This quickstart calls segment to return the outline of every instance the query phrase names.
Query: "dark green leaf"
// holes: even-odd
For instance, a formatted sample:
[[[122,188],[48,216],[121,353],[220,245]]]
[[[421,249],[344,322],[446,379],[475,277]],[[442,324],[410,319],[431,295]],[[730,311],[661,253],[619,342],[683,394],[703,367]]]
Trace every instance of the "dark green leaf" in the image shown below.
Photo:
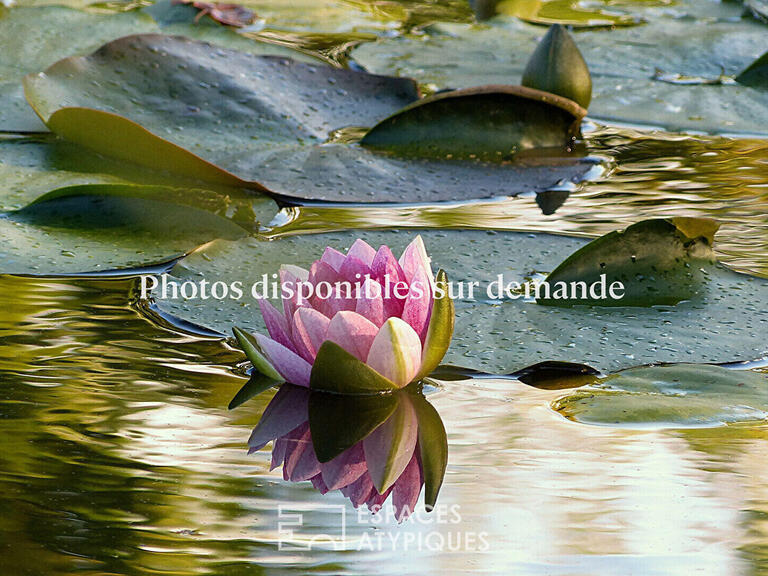
[[[697,295],[706,280],[708,271],[716,264],[712,246],[714,234],[719,225],[708,219],[675,218],[644,221],[600,237],[571,255],[546,278],[551,290],[550,297],[538,298],[537,303],[564,306],[587,304],[606,306],[648,306],[664,304],[674,304]],[[569,288],[576,286],[577,297],[566,300],[556,298],[558,283]],[[620,299],[611,298],[609,292],[615,282],[618,295],[620,289],[624,296]],[[591,292],[597,284],[601,286],[599,291]]]
[[[318,351],[311,373],[310,386],[312,390],[342,394],[373,394],[393,391],[398,389],[396,385],[332,341],[325,341]]]

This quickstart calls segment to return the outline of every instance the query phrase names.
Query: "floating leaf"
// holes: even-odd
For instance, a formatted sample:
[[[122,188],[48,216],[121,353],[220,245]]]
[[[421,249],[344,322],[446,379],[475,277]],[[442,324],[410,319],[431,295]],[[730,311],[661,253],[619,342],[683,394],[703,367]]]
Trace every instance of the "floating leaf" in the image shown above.
[[[523,73],[521,85],[557,95],[575,102],[583,108],[588,109],[592,95],[592,82],[587,65],[571,35],[559,24],[554,24],[537,46],[530,58]]]
[[[705,79],[736,75],[768,48],[768,38],[764,24],[740,18],[740,6],[728,3],[682,3],[679,7],[634,9],[648,22],[642,26],[605,30],[580,30],[573,34],[588,66],[593,85],[590,115],[597,118],[643,125],[661,126],[678,131],[694,130],[723,133],[739,132],[768,134],[768,91],[734,83],[723,85],[706,84]],[[438,89],[456,89],[491,84],[513,83],[522,76],[528,56],[533,52],[542,33],[542,28],[513,19],[497,18],[482,26],[443,24],[432,27],[426,36],[393,38],[358,46],[352,53],[352,58],[370,72],[407,74]],[[658,68],[664,73],[703,79],[698,84],[676,85],[653,79]]]
[[[0,66],[0,97],[4,103],[0,110],[0,130],[13,131],[40,131],[46,129],[25,100],[21,83],[25,74],[43,70],[64,56],[87,54],[109,41],[129,34],[161,32],[184,35],[242,51],[264,54],[291,54],[294,58],[318,61],[288,48],[247,38],[214,23],[210,26],[194,23],[195,9],[184,6],[171,7],[171,0],[159,0],[156,4],[143,10],[120,13],[98,13],[71,9],[60,6],[17,6],[0,17]]]
[[[238,238],[247,235],[246,230],[229,219],[196,207],[180,205],[165,201],[180,191],[168,187],[119,185],[80,185],[61,189],[17,211],[0,215],[0,229],[3,242],[0,246],[0,274],[46,274],[69,275],[141,267],[168,262],[215,238]]]
[[[211,302],[157,299],[156,304],[168,317],[178,317],[226,334],[234,323],[265,334],[257,304],[247,293],[250,285],[277,271],[283,262],[307,267],[326,246],[347,246],[359,236],[372,245],[388,244],[396,254],[419,233],[423,238],[435,267],[443,268],[453,284],[456,314],[454,338],[443,362],[496,374],[507,374],[541,362],[554,360],[587,365],[606,373],[644,363],[681,361],[722,362],[760,358],[768,351],[765,335],[768,329],[768,280],[736,273],[719,264],[712,266],[696,296],[673,306],[635,307],[580,306],[568,308],[538,305],[526,299],[488,299],[486,288],[503,273],[505,282],[524,283],[534,275],[554,270],[567,255],[590,243],[586,240],[555,235],[463,230],[399,230],[331,233],[284,237],[269,241],[250,238],[235,242],[217,241],[183,259],[172,269],[170,279],[179,282],[205,278],[228,282],[241,281],[246,294],[242,299]],[[470,299],[469,282],[480,283]],[[464,294],[458,294],[459,282],[463,283]],[[498,296],[498,287],[494,284],[493,297]]]
[[[109,15],[88,13],[59,6],[37,7],[18,6],[0,18],[0,64],[0,98],[4,104],[0,108],[0,129],[10,131],[38,131],[46,129],[25,101],[21,81],[25,74],[43,69],[66,55],[88,53],[107,41],[128,34],[154,31],[157,27],[153,20],[145,15],[136,13],[114,14]]]
[[[745,0],[744,3],[755,16],[757,18],[764,22],[768,22],[768,0]]]
[[[626,427],[709,427],[740,422],[760,421],[768,419],[768,379],[760,373],[740,370],[731,370],[717,366],[689,364],[632,368],[604,378],[597,388],[578,391],[555,402],[553,408],[567,418],[590,424],[616,425]]]
[[[184,174],[220,184],[264,187],[283,196],[323,200],[367,202],[435,201],[497,196],[549,189],[559,182],[579,179],[592,164],[568,157],[546,161],[536,159],[501,165],[493,163],[400,159],[373,153],[358,146],[325,143],[334,130],[351,126],[371,126],[417,99],[415,84],[407,79],[387,77],[223,50],[201,43],[155,35],[141,35],[113,41],[89,57],[62,60],[42,74],[25,78],[27,97],[50,128],[69,139],[105,153],[155,168],[171,168]],[[93,81],[105,88],[93,92]]]
[[[706,275],[715,263],[715,256],[712,250],[713,236],[719,225],[712,220],[687,218],[647,220],[600,237],[569,257],[545,278],[553,289],[558,282],[565,286],[581,285],[576,299],[560,300],[553,298],[541,298],[536,301],[541,304],[568,306],[583,304],[610,306],[647,306],[663,304],[675,304],[696,295],[706,280]],[[614,286],[621,291],[622,299],[610,298],[608,291]],[[603,295],[592,294],[590,286],[602,285]]]
[[[392,415],[399,403],[399,394],[370,396],[331,394],[313,391],[309,395],[309,423],[316,455],[321,463],[328,462],[366,437]]]
[[[499,85],[444,92],[411,104],[373,127],[361,140],[362,145],[372,149],[390,151],[403,156],[468,159],[491,161],[509,160],[517,151],[535,148],[565,148],[579,132],[580,120],[587,113],[574,102],[549,93],[522,86],[503,86]]]

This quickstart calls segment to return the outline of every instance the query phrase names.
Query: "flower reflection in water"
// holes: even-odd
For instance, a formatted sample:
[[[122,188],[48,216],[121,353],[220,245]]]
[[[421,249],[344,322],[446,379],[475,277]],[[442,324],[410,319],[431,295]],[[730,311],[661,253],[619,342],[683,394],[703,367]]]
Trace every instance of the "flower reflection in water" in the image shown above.
[[[276,393],[249,439],[249,453],[256,452],[273,440],[271,470],[283,465],[283,479],[294,482],[308,480],[323,494],[338,489],[356,508],[364,504],[375,514],[391,495],[397,521],[403,521],[415,509],[421,490],[425,486],[425,505],[428,511],[433,508],[444,476],[447,459],[447,442],[445,430],[439,415],[419,390],[406,389],[382,395],[341,395],[314,391],[284,383]]]

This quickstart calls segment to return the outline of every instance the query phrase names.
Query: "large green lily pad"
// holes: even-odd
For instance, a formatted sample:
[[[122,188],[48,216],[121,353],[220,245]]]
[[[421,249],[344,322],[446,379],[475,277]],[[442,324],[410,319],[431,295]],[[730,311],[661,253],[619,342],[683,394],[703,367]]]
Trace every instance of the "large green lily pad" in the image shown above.
[[[154,31],[158,27],[149,16],[138,13],[110,14],[92,14],[57,6],[38,8],[21,6],[0,14],[0,98],[4,104],[0,108],[0,129],[8,131],[37,131],[46,129],[25,101],[21,81],[25,74],[41,70],[52,64],[65,55],[88,53],[107,41],[128,34]]]
[[[212,191],[117,184],[75,186],[55,190],[18,211],[0,214],[0,227],[3,242],[0,246],[0,274],[74,275],[150,266],[174,259],[209,241],[219,238],[235,239],[248,235],[248,230],[236,222],[238,214],[229,214],[227,202]],[[275,211],[274,202],[265,198],[253,198],[249,218],[267,217]]]
[[[768,36],[762,23],[741,19],[739,6],[718,5],[717,16],[698,15],[686,5],[681,18],[671,18],[662,12],[647,11],[648,23],[642,26],[602,30],[575,31],[574,37],[589,67],[593,81],[593,97],[589,114],[597,118],[666,127],[673,130],[694,130],[722,133],[768,133],[768,91],[718,80],[722,75],[735,76],[768,49]],[[489,84],[518,84],[528,58],[543,33],[542,28],[509,18],[496,18],[486,25],[445,24],[432,27],[428,36],[408,36],[361,45],[352,52],[353,59],[371,72],[408,75],[437,88],[462,88]]]
[[[0,131],[40,131],[46,129],[25,101],[21,82],[25,74],[41,71],[66,55],[88,54],[106,42],[130,34],[156,32],[162,31],[167,34],[181,34],[241,51],[265,54],[289,54],[298,59],[317,60],[285,47],[254,40],[211,21],[194,22],[197,11],[190,6],[171,6],[171,0],[163,0],[145,10],[116,13],[74,10],[63,6],[19,6],[0,14],[0,98],[4,102],[0,109]]]
[[[580,306],[565,308],[538,305],[528,300],[489,300],[479,291],[471,301],[465,283],[465,294],[456,298],[456,324],[453,341],[443,362],[493,373],[508,373],[542,361],[555,360],[587,364],[606,373],[640,364],[662,361],[721,362],[759,358],[768,351],[765,336],[768,325],[768,280],[735,273],[718,264],[713,265],[697,295],[674,306],[634,307],[600,307]],[[586,240],[553,235],[461,230],[421,232],[435,268],[443,268],[451,282],[481,282],[481,291],[501,273],[506,281],[523,281],[536,273],[544,274],[555,269],[564,257],[586,244]],[[388,244],[396,254],[419,232],[405,230],[355,233],[334,233],[282,238],[271,241],[250,238],[235,242],[217,241],[178,262],[168,279],[179,282],[215,279],[227,282],[241,281],[245,291],[264,274],[274,274],[283,263],[307,266],[321,255],[326,245],[344,250],[359,236],[373,245]],[[158,293],[154,306],[167,317],[176,317],[227,335],[234,324],[255,331],[265,331],[257,305],[251,297],[210,302],[160,299]]]
[[[215,48],[208,44],[157,35],[142,35],[115,40],[90,56],[62,60],[42,74],[28,76],[25,81],[27,97],[51,129],[69,139],[114,156],[160,169],[169,168],[187,175],[223,184],[262,187],[284,196],[307,199],[364,202],[420,202],[501,196],[547,189],[563,181],[579,179],[591,165],[570,154],[505,163],[491,163],[403,159],[377,154],[354,145],[330,142],[337,130],[373,125],[418,98],[414,83],[408,79],[378,76],[321,65],[311,65],[282,58],[262,57]]]
[[[688,364],[632,368],[606,377],[597,386],[580,390],[553,403],[553,408],[566,417],[583,423],[635,427],[710,427],[741,422],[762,421],[768,419],[768,378],[763,374],[746,370],[732,370],[717,366]]]

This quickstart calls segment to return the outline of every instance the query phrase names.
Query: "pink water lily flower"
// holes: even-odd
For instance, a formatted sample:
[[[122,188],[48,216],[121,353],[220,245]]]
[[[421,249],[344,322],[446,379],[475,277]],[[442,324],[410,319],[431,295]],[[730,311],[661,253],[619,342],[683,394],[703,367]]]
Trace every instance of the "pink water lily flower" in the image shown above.
[[[308,270],[292,265],[283,265],[279,272],[282,296],[282,311],[266,299],[259,299],[259,305],[269,336],[254,334],[249,347],[246,334],[236,328],[235,334],[257,369],[270,371],[270,375],[300,386],[309,386],[317,363],[325,367],[315,371],[315,379],[339,380],[339,375],[328,373],[346,365],[346,372],[356,371],[349,367],[359,361],[368,367],[363,371],[382,388],[400,388],[425,375],[435,368],[444,355],[453,330],[453,307],[437,314],[441,321],[430,330],[435,296],[435,281],[423,241],[418,235],[405,249],[398,260],[385,244],[376,250],[361,239],[356,240],[345,255],[329,246]],[[325,345],[329,341],[337,346]]]

